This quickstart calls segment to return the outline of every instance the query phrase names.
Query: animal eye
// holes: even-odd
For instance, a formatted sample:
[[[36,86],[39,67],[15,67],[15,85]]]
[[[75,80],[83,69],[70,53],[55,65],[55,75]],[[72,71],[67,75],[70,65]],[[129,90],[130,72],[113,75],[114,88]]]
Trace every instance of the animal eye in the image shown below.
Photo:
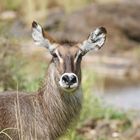
[[[80,58],[82,57],[82,53],[76,53],[75,58],[79,59]]]
[[[57,54],[55,53],[52,54],[54,58],[57,58]]]

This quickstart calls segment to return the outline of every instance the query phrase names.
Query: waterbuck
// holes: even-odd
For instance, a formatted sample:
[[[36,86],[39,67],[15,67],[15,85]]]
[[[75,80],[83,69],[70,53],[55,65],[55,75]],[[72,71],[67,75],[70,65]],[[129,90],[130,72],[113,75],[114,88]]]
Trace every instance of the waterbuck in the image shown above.
[[[37,92],[31,94],[16,91],[14,92],[6,92],[0,93],[0,140],[10,140],[8,139],[17,140],[55,140],[65,132],[70,124],[78,115],[80,111],[82,102],[81,79],[81,66],[80,66],[82,58],[85,54],[91,50],[99,50],[103,45],[105,41],[106,35],[106,30],[102,27],[98,28],[93,32],[89,35],[88,39],[82,43],[76,44],[73,46],[61,45],[54,41],[43,29],[39,24],[34,21],[32,24],[32,36],[34,41],[44,47],[47,48],[52,56],[52,59],[48,67],[46,76],[42,86]]]

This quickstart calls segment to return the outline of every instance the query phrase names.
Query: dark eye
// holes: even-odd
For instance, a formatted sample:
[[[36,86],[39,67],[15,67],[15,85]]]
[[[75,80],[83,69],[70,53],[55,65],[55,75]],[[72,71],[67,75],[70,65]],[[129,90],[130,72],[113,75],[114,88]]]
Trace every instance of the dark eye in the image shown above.
[[[78,60],[78,62],[82,60],[82,54],[79,54],[78,58],[77,62]]]
[[[82,58],[83,57],[83,53],[80,53],[79,57]]]
[[[54,53],[51,55],[55,58],[57,58],[57,54],[55,53]]]
[[[75,59],[77,56],[79,60],[82,56],[82,53],[76,53],[75,55]]]

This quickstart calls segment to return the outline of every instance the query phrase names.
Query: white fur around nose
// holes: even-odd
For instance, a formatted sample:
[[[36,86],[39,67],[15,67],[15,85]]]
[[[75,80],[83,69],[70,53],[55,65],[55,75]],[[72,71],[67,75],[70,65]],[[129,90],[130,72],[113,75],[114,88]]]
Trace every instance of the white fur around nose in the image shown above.
[[[64,73],[61,77],[59,83],[59,85],[63,88],[68,88],[69,86],[70,85],[68,85],[62,80],[63,76],[68,75],[66,76],[72,77],[70,76],[75,76],[76,78],[76,80],[77,82],[70,86],[71,90],[72,89],[77,87],[78,86],[78,78],[76,74],[72,73]]]

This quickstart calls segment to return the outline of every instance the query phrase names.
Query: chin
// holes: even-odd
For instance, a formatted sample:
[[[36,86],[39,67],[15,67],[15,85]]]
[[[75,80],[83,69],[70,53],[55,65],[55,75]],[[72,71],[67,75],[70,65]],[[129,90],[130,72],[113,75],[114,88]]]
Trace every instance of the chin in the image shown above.
[[[74,92],[77,88],[62,88],[64,91],[70,93],[70,92]]]
[[[60,81],[59,84],[59,86],[61,89],[62,90],[65,92],[69,92],[67,93],[74,92],[76,89],[77,91],[78,85],[78,83],[72,84],[74,85],[69,85],[65,84]]]
[[[63,87],[65,86],[59,86],[62,91],[69,93],[73,92],[77,90],[78,86],[74,87],[65,87],[67,86]]]

